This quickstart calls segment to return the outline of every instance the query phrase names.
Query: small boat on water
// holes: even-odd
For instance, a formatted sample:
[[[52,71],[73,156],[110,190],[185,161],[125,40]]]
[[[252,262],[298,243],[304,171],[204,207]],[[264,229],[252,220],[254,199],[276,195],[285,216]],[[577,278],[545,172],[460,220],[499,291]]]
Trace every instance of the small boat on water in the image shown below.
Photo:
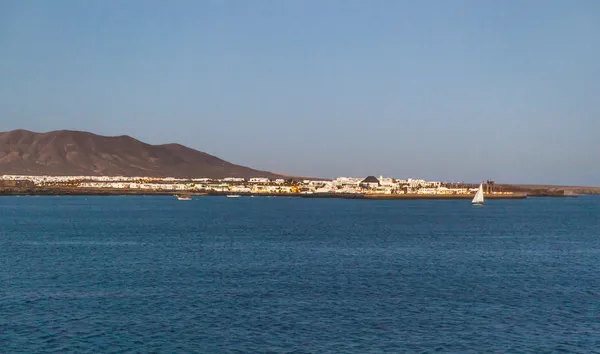
[[[178,200],[189,201],[187,200],[192,200],[192,197],[189,195],[175,195]]]
[[[484,196],[483,187],[481,183],[472,201],[472,205],[477,206],[483,206],[484,204]]]
[[[226,195],[227,198],[236,198],[240,197],[240,195]]]

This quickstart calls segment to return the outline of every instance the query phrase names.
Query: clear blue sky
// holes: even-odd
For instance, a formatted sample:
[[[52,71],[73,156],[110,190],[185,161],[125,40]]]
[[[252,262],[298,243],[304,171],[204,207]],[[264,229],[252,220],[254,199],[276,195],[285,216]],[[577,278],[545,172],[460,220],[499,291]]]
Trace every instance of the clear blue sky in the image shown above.
[[[0,131],[22,128],[37,131],[76,129],[107,135],[127,134],[150,143],[178,142],[237,163],[290,174],[329,177],[379,175],[477,181],[489,177],[501,182],[554,183],[600,185],[600,1],[491,0],[357,1],[353,0],[171,1],[40,1],[0,0]]]

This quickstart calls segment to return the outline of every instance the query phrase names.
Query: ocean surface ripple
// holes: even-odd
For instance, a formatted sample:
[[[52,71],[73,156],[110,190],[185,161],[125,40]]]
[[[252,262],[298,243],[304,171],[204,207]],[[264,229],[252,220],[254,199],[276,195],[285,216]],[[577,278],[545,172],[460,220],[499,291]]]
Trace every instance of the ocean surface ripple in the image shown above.
[[[473,208],[468,201],[387,201],[277,198],[236,198],[201,197],[184,203],[172,197],[54,197],[24,198],[0,197],[0,353],[129,353],[137,352],[184,353],[296,353],[563,352],[582,353],[599,352],[600,341],[600,197],[491,201],[483,208]]]

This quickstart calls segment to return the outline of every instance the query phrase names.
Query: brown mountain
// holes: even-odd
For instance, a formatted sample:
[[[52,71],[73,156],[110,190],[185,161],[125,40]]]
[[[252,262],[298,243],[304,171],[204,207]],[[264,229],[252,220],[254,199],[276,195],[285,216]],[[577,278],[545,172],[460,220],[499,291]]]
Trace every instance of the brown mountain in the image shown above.
[[[63,130],[44,133],[36,133],[24,130],[16,130],[7,132],[0,132],[0,174],[33,175],[68,175],[79,176],[83,175],[176,177],[180,178],[191,177],[208,177],[212,178],[235,177],[265,177],[274,178],[282,176],[233,164],[206,153],[195,150],[178,144],[150,145],[128,136],[107,137],[85,132]]]

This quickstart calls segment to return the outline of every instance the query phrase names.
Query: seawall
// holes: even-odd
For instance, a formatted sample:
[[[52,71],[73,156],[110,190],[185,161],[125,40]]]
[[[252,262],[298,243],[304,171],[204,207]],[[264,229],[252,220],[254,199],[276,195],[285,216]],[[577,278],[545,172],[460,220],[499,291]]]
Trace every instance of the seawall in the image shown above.
[[[474,195],[464,194],[449,195],[401,194],[364,194],[342,193],[285,194],[279,193],[244,193],[208,191],[204,192],[200,191],[196,192],[178,191],[163,191],[120,189],[90,188],[4,188],[0,190],[0,195],[8,196],[12,195],[67,196],[93,196],[156,195],[172,196],[176,194],[188,194],[194,196],[224,196],[234,194],[242,196],[287,197],[302,198],[327,198],[350,199],[381,200],[439,200],[472,199]],[[485,199],[523,199],[527,198],[527,193],[516,193],[512,194],[486,194]]]
[[[473,199],[473,195],[466,194],[462,195],[458,194],[454,195],[446,194],[429,195],[423,194],[342,194],[332,193],[330,194],[324,193],[322,194],[315,194],[301,195],[301,197],[310,198],[335,198],[358,199],[385,200],[458,200],[458,199],[462,200],[466,199],[469,200]],[[514,194],[486,194],[485,199],[523,199],[527,198],[527,193],[516,193]]]

